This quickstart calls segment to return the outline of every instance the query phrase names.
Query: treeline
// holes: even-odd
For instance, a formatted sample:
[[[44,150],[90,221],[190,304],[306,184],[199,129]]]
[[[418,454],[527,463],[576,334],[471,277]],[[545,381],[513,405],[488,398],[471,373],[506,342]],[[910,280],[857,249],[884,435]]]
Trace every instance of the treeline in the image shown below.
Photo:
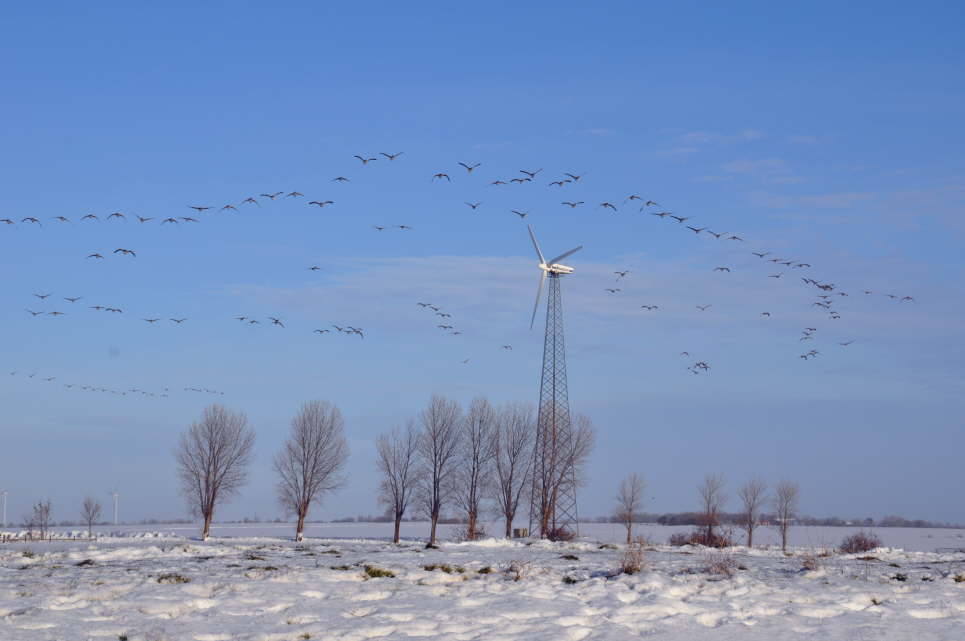
[[[801,515],[795,518],[795,524],[805,526],[852,527],[894,527],[917,528],[947,528],[956,529],[965,528],[963,524],[930,521],[921,519],[907,519],[899,516],[891,515],[878,519],[868,517],[847,519],[839,517],[814,517]],[[703,514],[696,512],[679,512],[675,513],[635,513],[632,519],[637,523],[647,523],[671,526],[695,526],[703,524]],[[721,524],[738,526],[743,523],[744,516],[739,513],[720,513]],[[603,515],[588,521],[596,523],[622,523],[622,519],[615,515]],[[762,522],[776,522],[777,516],[763,512],[760,516]]]

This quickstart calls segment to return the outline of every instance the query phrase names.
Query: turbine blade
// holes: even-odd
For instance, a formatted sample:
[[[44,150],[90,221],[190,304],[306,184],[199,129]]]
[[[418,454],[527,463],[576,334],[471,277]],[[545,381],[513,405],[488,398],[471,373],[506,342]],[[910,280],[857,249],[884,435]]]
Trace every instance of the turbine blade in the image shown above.
[[[564,253],[550,260],[547,264],[551,265],[555,264],[582,249],[584,247],[581,245]]]
[[[541,269],[540,276],[538,287],[537,294],[531,319],[531,325],[530,329],[532,330],[534,324],[535,318],[536,313],[540,302],[541,293],[546,276],[546,272]]]
[[[534,233],[531,226],[527,225],[530,236],[533,244],[536,251],[541,264],[545,262],[544,258],[542,254]]]

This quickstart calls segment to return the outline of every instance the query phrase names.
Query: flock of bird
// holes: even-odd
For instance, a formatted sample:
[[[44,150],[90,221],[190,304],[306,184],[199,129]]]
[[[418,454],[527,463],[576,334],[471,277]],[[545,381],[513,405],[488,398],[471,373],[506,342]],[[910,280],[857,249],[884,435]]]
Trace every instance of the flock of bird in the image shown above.
[[[161,226],[197,223],[213,213],[237,212],[244,207],[258,208],[265,202],[281,201],[304,202],[306,206],[322,209],[336,205],[332,198],[309,198],[297,190],[260,192],[220,206],[201,204],[185,205],[194,215],[144,216],[117,211],[107,214],[86,213],[78,217],[82,224],[94,224],[103,221],[114,225],[136,220],[139,225],[158,221]],[[693,221],[691,217],[664,210],[657,201],[633,192],[622,199],[602,200],[596,206],[596,210],[616,214],[624,211],[651,216],[691,233],[695,239],[706,238],[737,247],[746,242],[743,235],[727,231],[717,231]],[[773,268],[761,272],[764,277],[779,280],[794,272],[794,279],[819,291],[809,306],[835,321],[842,317],[835,304],[850,295],[833,283],[808,277],[812,264],[795,258],[780,257],[767,250],[750,251],[762,264]],[[580,184],[587,174],[566,172],[550,179],[542,177],[543,168],[533,170],[519,169],[518,175],[489,180],[487,186],[497,188],[545,183],[548,190],[569,190]],[[72,296],[52,297],[52,293],[35,293],[35,297],[46,306],[58,300],[65,302],[67,307],[56,306],[52,309],[25,309],[32,316],[65,317],[84,297]],[[435,315],[438,329],[453,337],[465,333],[452,324],[451,315],[434,303],[418,302],[419,307]],[[324,335],[333,333],[364,338],[365,332],[360,326],[333,324],[311,330],[313,334]],[[279,316],[259,317],[240,315],[234,319],[250,327],[263,325],[285,329],[285,321]],[[404,152],[382,152],[377,155],[358,154],[354,156],[364,168],[378,161],[394,163]],[[94,251],[86,255],[87,260],[106,260],[105,255],[136,259],[137,251],[127,247],[118,247],[110,251]],[[136,317],[150,326],[164,322],[179,326],[190,319],[179,316],[150,315]],[[623,294],[623,288],[616,286],[630,276],[630,270],[622,269],[613,272],[615,279],[604,291],[615,296]],[[75,386],[82,390],[120,394],[137,393],[154,396],[134,387],[125,391],[95,386]],[[456,184],[449,170],[437,171],[429,176],[430,183]],[[710,372],[707,361],[697,360],[685,368],[694,375]],[[371,225],[378,233],[391,229],[410,232],[414,227],[407,224],[383,225]],[[87,306],[91,310],[117,314],[125,313],[121,307],[96,304]],[[469,178],[481,168],[481,162],[457,162]],[[560,201],[560,206],[575,209],[586,205],[587,201],[571,198]],[[734,273],[737,268],[731,265],[717,265],[711,272],[725,276]],[[898,303],[915,302],[912,296],[889,293],[884,295]],[[524,220],[532,213],[524,208],[510,208],[508,212]],[[18,223],[43,227],[41,220],[34,216],[25,216]],[[483,200],[464,200],[465,205],[475,212],[483,206]],[[662,306],[649,302],[638,307],[648,313],[658,312]],[[803,360],[812,360],[820,354],[820,350],[812,349],[798,356]],[[58,215],[48,218],[58,224],[71,223],[69,216]],[[699,313],[708,312],[713,305],[708,303],[693,305]],[[808,328],[800,340],[813,340],[816,328]],[[348,183],[352,180],[342,174],[331,179],[331,183]],[[17,220],[0,217],[0,225],[17,226]],[[222,394],[206,388],[183,388],[187,391]],[[772,318],[772,312],[765,310],[759,312],[761,318]],[[863,296],[873,295],[873,290],[861,289]],[[313,272],[322,269],[318,264],[307,268]],[[503,344],[501,350],[513,350],[511,345]],[[467,364],[472,360],[466,357],[460,363]],[[838,343],[845,347],[854,341]],[[56,380],[49,376],[45,381]],[[156,396],[166,396],[166,391]]]

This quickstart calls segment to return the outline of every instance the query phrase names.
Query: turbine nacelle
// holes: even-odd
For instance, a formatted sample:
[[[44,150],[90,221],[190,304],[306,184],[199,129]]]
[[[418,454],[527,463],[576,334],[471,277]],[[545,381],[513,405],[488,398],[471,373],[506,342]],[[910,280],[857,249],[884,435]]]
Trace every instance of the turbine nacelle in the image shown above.
[[[544,258],[531,226],[528,226],[530,236],[539,261],[538,266],[541,270],[536,299],[531,320],[531,330],[535,320],[535,315],[540,301],[541,293],[544,282],[548,274],[559,276],[572,273],[574,268],[562,264],[558,262],[580,250],[583,246],[581,245],[562,254],[548,261]]]

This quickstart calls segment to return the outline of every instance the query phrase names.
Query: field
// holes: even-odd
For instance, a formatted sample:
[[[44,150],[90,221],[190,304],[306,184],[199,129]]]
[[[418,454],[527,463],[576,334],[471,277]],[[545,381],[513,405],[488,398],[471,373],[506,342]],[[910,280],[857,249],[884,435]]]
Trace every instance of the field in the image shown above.
[[[585,538],[571,543],[489,540],[471,543],[444,542],[438,550],[425,550],[421,541],[407,540],[397,547],[384,540],[388,525],[351,523],[314,525],[303,545],[289,541],[291,525],[222,526],[207,544],[190,539],[198,530],[132,528],[92,541],[0,545],[0,638],[5,640],[92,639],[164,640],[429,639],[625,639],[651,635],[667,639],[958,639],[965,620],[965,554],[932,552],[933,548],[961,545],[961,531],[878,530],[883,540],[906,538],[904,548],[879,548],[863,559],[827,552],[846,532],[839,528],[796,528],[798,546],[790,557],[771,547],[751,550],[739,547],[720,552],[663,545],[669,528],[641,526],[655,544],[646,549],[645,570],[635,575],[619,574],[622,546],[611,543],[621,532],[608,525],[584,526]],[[426,524],[406,524],[406,536],[424,535]]]

